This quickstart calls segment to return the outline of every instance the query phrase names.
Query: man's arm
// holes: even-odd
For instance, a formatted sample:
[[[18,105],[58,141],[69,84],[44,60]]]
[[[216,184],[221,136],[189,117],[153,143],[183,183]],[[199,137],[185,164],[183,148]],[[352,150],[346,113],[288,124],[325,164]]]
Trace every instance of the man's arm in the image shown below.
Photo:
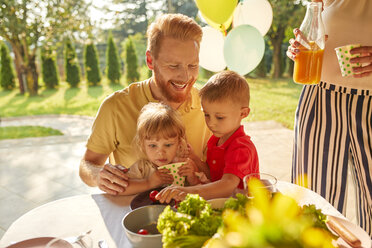
[[[110,194],[117,195],[125,191],[128,184],[128,176],[125,174],[127,170],[124,166],[118,165],[104,164],[109,155],[96,153],[88,149],[87,149],[83,158],[80,163],[79,174],[83,182],[92,187],[97,186],[102,190]]]
[[[79,171],[80,178],[81,178],[83,182],[92,187],[98,186],[98,182],[97,181],[99,174],[100,170],[104,167],[104,164],[108,157],[108,156],[109,155],[96,153],[88,149],[87,149],[82,160],[81,161]]]

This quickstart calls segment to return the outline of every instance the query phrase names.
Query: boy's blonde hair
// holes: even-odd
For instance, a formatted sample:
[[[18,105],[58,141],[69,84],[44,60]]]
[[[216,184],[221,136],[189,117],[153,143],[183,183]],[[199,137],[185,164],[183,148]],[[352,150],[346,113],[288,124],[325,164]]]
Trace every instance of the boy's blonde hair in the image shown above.
[[[147,38],[148,36],[147,44],[147,48],[151,53],[154,58],[157,58],[159,51],[161,42],[164,37],[168,37],[181,40],[191,40],[196,41],[199,47],[202,37],[202,29],[194,20],[189,17],[182,14],[164,14],[159,17],[148,27],[147,32]]]
[[[250,95],[249,85],[248,84],[244,77],[241,76],[235,72],[231,71],[223,71],[212,76],[208,81],[202,88],[199,93],[201,100],[206,100],[210,102],[229,100],[234,103],[239,104],[243,107],[249,107]]]
[[[154,103],[149,103],[142,108],[141,112],[137,121],[137,130],[136,134],[134,138],[134,145],[136,146],[139,158],[143,159],[147,158],[144,147],[144,141],[147,139],[171,138],[178,137],[180,142],[180,146],[179,153],[185,152],[184,149],[187,149],[186,136],[185,132],[185,128],[180,115],[178,112],[167,105],[162,103],[156,103],[152,102]]]

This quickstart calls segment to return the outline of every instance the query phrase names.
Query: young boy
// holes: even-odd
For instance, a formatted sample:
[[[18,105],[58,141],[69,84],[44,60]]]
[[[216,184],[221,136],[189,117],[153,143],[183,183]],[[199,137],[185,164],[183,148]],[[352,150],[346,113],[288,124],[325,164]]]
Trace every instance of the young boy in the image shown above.
[[[207,126],[211,130],[213,134],[208,142],[207,158],[206,162],[210,170],[210,183],[188,187],[171,186],[161,191],[156,197],[161,202],[165,202],[169,203],[171,199],[183,200],[187,193],[196,193],[206,199],[225,197],[230,197],[236,188],[243,188],[243,184],[242,180],[245,175],[252,173],[259,173],[259,165],[257,151],[249,136],[244,133],[244,128],[241,122],[250,112],[249,104],[250,96],[248,84],[244,78],[236,73],[231,71],[225,71],[212,76],[200,91],[201,102]]]

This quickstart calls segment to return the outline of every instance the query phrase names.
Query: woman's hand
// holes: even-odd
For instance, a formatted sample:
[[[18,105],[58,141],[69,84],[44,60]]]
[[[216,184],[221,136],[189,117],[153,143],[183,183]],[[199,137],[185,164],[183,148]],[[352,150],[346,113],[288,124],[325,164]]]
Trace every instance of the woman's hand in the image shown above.
[[[287,57],[294,61],[295,59],[299,52],[300,54],[300,47],[301,45],[299,41],[297,40],[302,40],[305,44],[310,42],[307,39],[298,28],[297,28],[293,30],[295,37],[296,38],[292,38],[289,40],[290,46],[289,45],[286,53]],[[328,35],[325,35],[325,41],[327,41],[328,37]]]
[[[354,78],[359,78],[368,76],[372,74],[372,46],[362,46],[360,47],[354,48],[349,52],[354,55],[356,54],[360,54],[361,55],[357,58],[351,58],[350,62],[356,65],[356,63],[362,64],[366,64],[363,67],[362,65],[355,67],[353,67],[353,72],[357,73],[359,74],[354,74]]]
[[[289,40],[290,46],[289,45],[286,53],[287,57],[294,61],[297,55],[300,51],[299,46],[300,48],[300,44],[296,39],[298,35],[302,35],[301,31],[297,28],[293,30],[293,32],[295,36],[295,38],[292,38]]]

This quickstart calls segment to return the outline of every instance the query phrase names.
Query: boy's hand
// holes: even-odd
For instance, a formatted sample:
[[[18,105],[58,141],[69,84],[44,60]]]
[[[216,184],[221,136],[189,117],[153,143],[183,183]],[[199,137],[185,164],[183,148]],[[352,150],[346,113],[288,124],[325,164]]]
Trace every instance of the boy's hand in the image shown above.
[[[156,196],[156,200],[157,200],[161,203],[165,203],[169,204],[171,201],[173,199],[178,202],[184,200],[188,192],[186,187],[174,186],[173,185],[168,187],[167,187],[160,191]]]
[[[159,187],[165,184],[171,184],[173,181],[174,180],[172,175],[170,174],[168,169],[160,169],[158,170],[157,170],[149,176],[148,181],[149,184],[151,188],[154,188]]]

